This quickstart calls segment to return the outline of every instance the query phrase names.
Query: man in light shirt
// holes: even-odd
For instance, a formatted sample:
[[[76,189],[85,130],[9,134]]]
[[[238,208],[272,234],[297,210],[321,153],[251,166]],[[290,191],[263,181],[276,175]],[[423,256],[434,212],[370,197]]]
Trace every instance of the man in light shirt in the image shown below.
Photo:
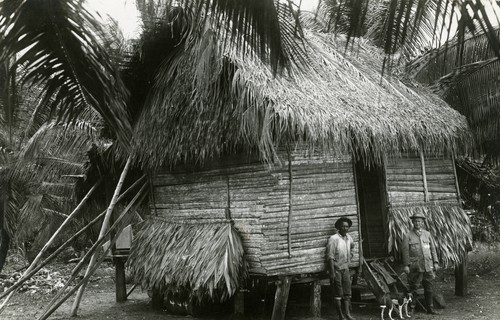
[[[435,277],[434,271],[438,269],[439,265],[434,241],[429,231],[423,229],[426,217],[421,213],[415,213],[411,218],[414,228],[407,233],[403,239],[403,247],[402,245],[404,271],[408,276],[409,288],[413,295],[413,301],[410,307],[413,313],[417,296],[416,291],[418,286],[421,282],[424,289],[425,306],[428,314],[436,315],[438,313],[433,310],[433,294],[432,281]]]
[[[344,216],[336,221],[335,228],[339,231],[330,237],[328,241],[326,251],[327,267],[333,292],[335,307],[338,313],[340,320],[354,320],[351,314],[351,307],[350,303],[351,295],[351,280],[349,266],[353,255],[354,243],[352,237],[347,233],[352,225],[352,221],[345,217]],[[345,318],[342,308],[342,300],[343,298],[345,313]]]

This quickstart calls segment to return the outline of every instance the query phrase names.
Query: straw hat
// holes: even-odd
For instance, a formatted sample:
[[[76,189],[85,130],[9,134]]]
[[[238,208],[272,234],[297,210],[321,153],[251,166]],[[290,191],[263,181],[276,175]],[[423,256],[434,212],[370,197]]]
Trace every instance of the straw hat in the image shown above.
[[[412,220],[416,218],[421,218],[425,220],[426,218],[424,214],[420,212],[417,212],[415,213],[410,217]]]
[[[338,219],[335,223],[335,227],[336,229],[340,229],[339,225],[343,222],[347,222],[350,228],[352,225],[352,220],[349,220],[351,219],[344,217],[342,217]]]

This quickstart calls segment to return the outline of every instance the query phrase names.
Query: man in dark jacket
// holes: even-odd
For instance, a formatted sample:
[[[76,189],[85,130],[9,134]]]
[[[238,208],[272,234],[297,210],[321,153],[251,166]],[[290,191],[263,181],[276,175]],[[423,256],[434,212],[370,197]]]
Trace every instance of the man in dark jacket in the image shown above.
[[[438,258],[436,252],[434,241],[429,231],[423,229],[426,217],[421,213],[415,213],[411,218],[414,228],[405,235],[402,246],[404,271],[408,274],[408,279],[410,290],[413,294],[413,301],[411,307],[413,312],[417,298],[416,288],[421,282],[424,289],[425,305],[428,314],[438,314],[433,309],[433,296],[432,281],[435,277],[434,271],[439,268]]]

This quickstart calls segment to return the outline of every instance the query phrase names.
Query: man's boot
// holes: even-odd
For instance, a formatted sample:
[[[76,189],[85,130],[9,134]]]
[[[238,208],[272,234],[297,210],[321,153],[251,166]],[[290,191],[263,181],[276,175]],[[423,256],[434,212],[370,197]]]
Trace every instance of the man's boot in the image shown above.
[[[344,303],[346,319],[349,320],[355,320],[355,319],[351,314],[351,309],[350,298],[344,298]]]
[[[345,320],[345,318],[342,309],[342,303],[340,299],[334,299],[334,301],[335,307],[339,316],[339,320]]]
[[[434,310],[433,307],[433,297],[432,292],[424,292],[425,304],[425,306],[427,310],[427,314],[435,315],[439,315],[439,313]]]

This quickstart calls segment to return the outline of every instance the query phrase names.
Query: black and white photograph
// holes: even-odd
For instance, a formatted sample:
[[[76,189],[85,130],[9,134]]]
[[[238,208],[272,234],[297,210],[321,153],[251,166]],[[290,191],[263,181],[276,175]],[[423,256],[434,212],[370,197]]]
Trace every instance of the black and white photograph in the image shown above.
[[[0,320],[82,319],[87,320],[216,320],[500,320],[500,0],[0,0]]]

